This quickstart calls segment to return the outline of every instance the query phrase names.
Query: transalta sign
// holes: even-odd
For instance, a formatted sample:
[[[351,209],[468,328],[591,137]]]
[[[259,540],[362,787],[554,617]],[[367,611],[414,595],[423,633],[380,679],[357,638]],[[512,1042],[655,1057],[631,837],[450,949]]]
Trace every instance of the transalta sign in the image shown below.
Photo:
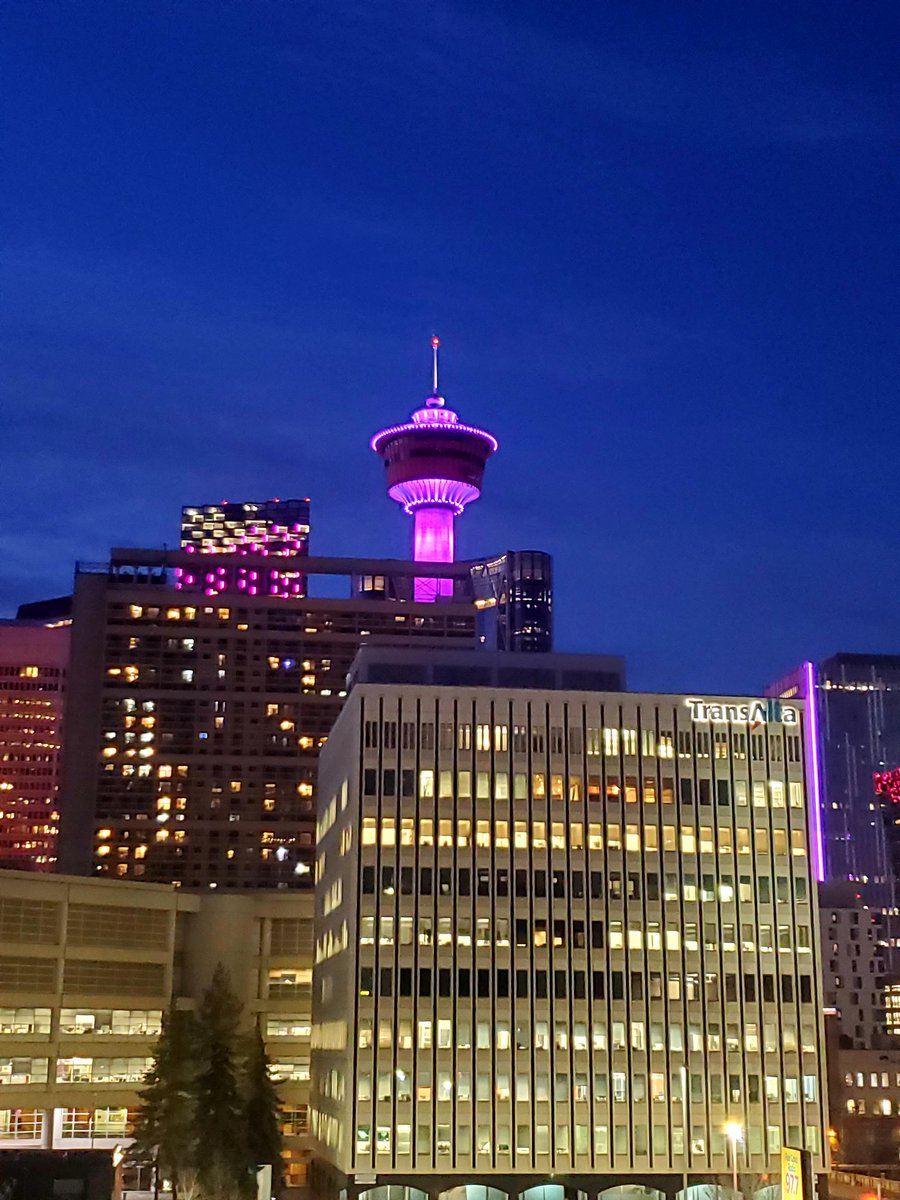
[[[749,724],[752,729],[767,724],[799,725],[800,718],[799,711],[796,707],[784,704],[778,699],[757,700],[741,703],[731,703],[694,698],[688,698],[685,702],[690,710],[692,720],[696,722],[706,722],[736,724]]]

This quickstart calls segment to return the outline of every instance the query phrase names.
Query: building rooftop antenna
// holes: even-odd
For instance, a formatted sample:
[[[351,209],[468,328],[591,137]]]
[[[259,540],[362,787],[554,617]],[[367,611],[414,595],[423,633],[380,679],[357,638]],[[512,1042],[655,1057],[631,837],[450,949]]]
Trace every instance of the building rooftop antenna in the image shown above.
[[[438,351],[440,343],[440,338],[436,335],[432,337],[431,342],[433,353],[433,397],[437,398],[439,396],[438,387]]]

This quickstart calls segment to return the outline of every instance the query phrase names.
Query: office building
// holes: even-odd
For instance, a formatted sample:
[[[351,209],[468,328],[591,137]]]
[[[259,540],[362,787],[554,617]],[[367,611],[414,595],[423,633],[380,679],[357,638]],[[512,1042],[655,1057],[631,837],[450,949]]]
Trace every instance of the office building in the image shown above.
[[[469,647],[475,644],[477,614],[471,599],[433,604],[388,604],[379,599],[301,599],[243,592],[206,597],[178,589],[173,572],[188,569],[198,557],[186,551],[114,551],[109,564],[79,566],[75,587],[71,684],[63,761],[60,869],[68,873],[225,888],[310,886],[314,848],[315,794],[318,757],[344,699],[348,669],[361,642],[378,637],[410,643],[443,639]],[[305,558],[304,573],[331,576],[413,576],[415,563]],[[447,578],[469,585],[467,565],[441,566]],[[256,555],[238,560],[250,569],[268,562]],[[239,562],[222,555],[226,567]]]
[[[497,439],[486,431],[461,423],[456,412],[448,408],[438,389],[438,339],[433,340],[433,391],[422,406],[413,412],[408,422],[384,428],[371,439],[372,449],[383,459],[388,493],[414,520],[413,559],[426,563],[453,563],[455,556],[454,522],[467,505],[480,497],[485,464],[498,447]],[[434,601],[452,594],[452,585],[445,577],[417,577],[415,583],[415,600],[425,602]]]
[[[802,704],[592,690],[558,690],[562,672],[544,688],[421,684],[424,657],[409,652],[406,680],[395,655],[392,682],[356,682],[322,756],[319,798],[310,1121],[315,1188],[321,1196],[365,1196],[368,1188],[395,1184],[408,1197],[435,1196],[472,1183],[511,1196],[552,1181],[555,1195],[596,1196],[609,1186],[649,1185],[671,1196],[688,1184],[730,1180],[732,1158],[724,1127],[740,1128],[740,1177],[778,1171],[782,1146],[806,1148],[818,1173],[826,1167],[823,1027],[817,916],[810,856]]]
[[[182,510],[181,547],[199,558],[188,567],[174,568],[176,586],[211,597],[226,592],[300,597],[306,595],[306,579],[296,562],[226,566],[205,560],[211,555],[249,556],[295,560],[309,553],[309,498],[185,506]]]
[[[286,1178],[295,1186],[304,1182],[309,1068],[312,897],[270,891],[246,895],[190,894],[170,887],[4,872],[0,882],[0,1151],[36,1148],[64,1150],[127,1148],[144,1073],[148,1068],[164,1011],[173,1003],[180,1007],[195,1007],[220,961],[228,970],[232,987],[243,1004],[245,1023],[259,1022],[283,1106]]]
[[[10,621],[0,621],[0,866],[29,870],[49,871],[55,862],[58,821],[57,798],[59,780],[61,732],[69,645],[69,629],[65,621]]]
[[[810,728],[816,732],[809,748],[817,754],[817,786],[820,791],[823,859],[818,878],[830,881],[848,880],[863,886],[867,900],[872,906],[897,907],[898,900],[884,825],[873,796],[875,774],[900,765],[900,656],[839,653],[817,664],[808,662],[768,688],[769,695],[806,697]]]
[[[476,607],[479,613],[479,632],[486,645],[501,651],[543,653],[553,650],[552,621],[552,560],[550,555],[539,551],[508,551],[496,558],[472,563],[471,572]]]

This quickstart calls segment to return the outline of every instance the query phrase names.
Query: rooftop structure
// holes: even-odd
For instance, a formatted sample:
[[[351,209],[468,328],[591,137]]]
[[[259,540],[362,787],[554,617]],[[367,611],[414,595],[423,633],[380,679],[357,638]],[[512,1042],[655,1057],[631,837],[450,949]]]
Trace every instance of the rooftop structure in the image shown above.
[[[467,505],[480,496],[486,460],[499,448],[496,438],[486,431],[461,423],[456,412],[448,408],[438,389],[438,337],[432,339],[433,357],[433,390],[423,406],[412,413],[410,421],[383,429],[372,438],[371,447],[384,461],[388,494],[414,518],[413,558],[419,562],[451,564],[454,560],[454,521]],[[450,585],[444,577],[416,579],[415,595],[416,601],[433,601],[451,594]]]
[[[244,557],[252,555],[275,559],[288,558],[295,560],[307,555],[309,543],[309,499],[276,499],[266,501],[226,502],[197,506],[187,506],[182,509],[181,546],[188,552],[202,556],[229,554]],[[302,596],[306,594],[306,581],[296,562],[248,566],[228,566],[199,560],[188,567],[174,568],[179,587],[211,596],[227,591],[284,596]]]
[[[402,646],[376,642],[361,646],[348,676],[348,687],[366,683],[444,686],[492,687],[548,690],[625,691],[625,661],[621,656],[551,653],[512,657],[506,652],[456,648],[443,641],[435,641],[433,645]]]

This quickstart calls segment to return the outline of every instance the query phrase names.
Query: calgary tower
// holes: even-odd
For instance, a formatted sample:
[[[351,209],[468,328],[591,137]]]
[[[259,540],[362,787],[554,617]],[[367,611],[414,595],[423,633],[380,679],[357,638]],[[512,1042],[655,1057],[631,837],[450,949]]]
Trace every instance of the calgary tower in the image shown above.
[[[447,408],[438,391],[438,337],[432,339],[433,361],[433,391],[423,407],[413,412],[408,423],[385,428],[372,438],[371,447],[384,461],[389,496],[414,518],[414,561],[446,564],[454,561],[454,519],[480,494],[486,461],[498,448],[498,442],[489,432],[461,423],[457,413]],[[415,600],[425,602],[452,595],[453,580],[449,579],[415,578]]]

